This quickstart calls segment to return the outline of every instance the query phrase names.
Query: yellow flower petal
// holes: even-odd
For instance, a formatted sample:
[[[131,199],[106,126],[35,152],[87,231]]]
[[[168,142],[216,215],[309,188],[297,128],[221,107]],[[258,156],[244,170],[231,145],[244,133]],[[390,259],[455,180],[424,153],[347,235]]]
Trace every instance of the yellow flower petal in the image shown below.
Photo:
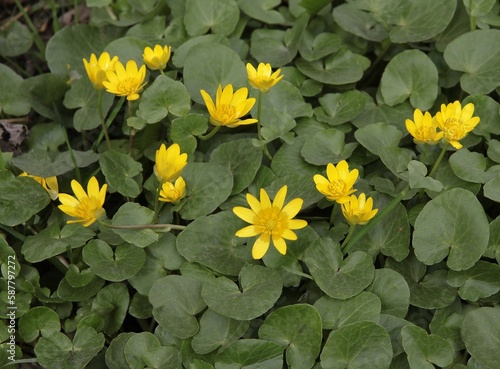
[[[248,237],[252,237],[257,235],[260,234],[258,230],[255,226],[251,225],[246,227],[245,227],[237,231],[235,235],[238,237],[242,237],[243,238]]]
[[[280,254],[285,255],[286,253],[287,248],[285,240],[282,237],[273,235],[272,239],[274,247],[277,249]]]
[[[252,223],[253,225],[256,214],[251,210],[247,208],[241,207],[233,207],[233,212],[240,218],[246,222],[251,223]]]
[[[270,244],[270,240],[269,236],[261,235],[255,242],[252,249],[252,257],[257,260],[257,259],[261,259],[266,253],[268,249]]]

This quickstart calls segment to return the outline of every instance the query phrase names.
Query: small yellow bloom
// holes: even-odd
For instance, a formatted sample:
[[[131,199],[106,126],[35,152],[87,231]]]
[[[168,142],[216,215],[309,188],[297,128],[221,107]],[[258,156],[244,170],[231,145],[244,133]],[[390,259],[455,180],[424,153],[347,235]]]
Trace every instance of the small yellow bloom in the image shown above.
[[[345,203],[349,201],[349,195],[358,190],[352,188],[358,177],[359,173],[357,169],[349,170],[348,164],[345,160],[341,160],[336,166],[331,163],[328,164],[326,170],[328,179],[321,175],[316,175],[312,178],[316,184],[316,189],[330,201],[335,201],[338,203]]]
[[[56,200],[57,199],[59,195],[58,188],[58,183],[57,178],[56,176],[50,177],[45,177],[47,178],[31,175],[25,172],[24,172],[19,175],[20,176],[25,176],[33,179],[37,181],[47,192],[52,200]]]
[[[378,213],[378,209],[373,209],[373,200],[370,196],[367,200],[364,193],[361,193],[358,199],[355,195],[351,195],[348,202],[342,204],[342,210],[343,214],[347,221],[351,225],[358,225],[356,224],[364,225]]]
[[[274,246],[282,255],[286,254],[287,247],[285,240],[296,240],[297,236],[292,230],[302,229],[307,226],[306,220],[293,219],[301,209],[303,203],[303,199],[297,198],[293,199],[285,206],[283,207],[287,191],[287,187],[285,184],[277,193],[272,204],[268,195],[264,189],[260,189],[260,201],[250,194],[245,195],[251,209],[240,207],[234,207],[233,212],[240,218],[251,225],[243,228],[236,232],[236,237],[251,237],[259,235],[253,246],[252,255],[253,259],[261,259],[267,251],[272,240]]]
[[[105,210],[103,208],[107,188],[107,184],[105,184],[99,189],[97,178],[93,177],[89,181],[87,187],[87,194],[80,184],[76,180],[72,180],[71,186],[76,198],[67,194],[60,194],[59,199],[62,204],[58,206],[60,210],[70,216],[77,218],[77,219],[67,221],[68,224],[75,223],[82,223],[85,228],[89,226],[105,214]]]
[[[185,197],[186,191],[186,185],[184,180],[182,177],[178,177],[174,184],[167,182],[163,183],[160,191],[160,195],[159,200],[163,202],[177,203],[183,198]]]
[[[108,81],[103,81],[103,85],[107,88],[107,92],[112,93],[118,96],[126,96],[129,101],[137,100],[140,96],[139,93],[145,85],[144,81],[146,74],[146,66],[142,65],[139,70],[136,63],[134,60],[129,60],[124,68],[123,63],[117,62],[113,71],[107,71],[106,74]]]
[[[435,119],[431,116],[429,112],[422,113],[418,108],[414,112],[414,120],[406,119],[405,124],[408,131],[414,138],[414,143],[420,143],[437,144],[444,134],[443,132],[437,132],[437,125]]]
[[[219,85],[216,95],[216,100],[215,105],[209,94],[204,90],[200,91],[210,115],[210,122],[216,126],[226,126],[232,128],[242,125],[252,124],[257,122],[257,119],[249,119],[241,120],[239,119],[249,113],[255,103],[255,98],[247,98],[248,94],[248,88],[241,88],[233,93],[233,88],[232,84],[228,84],[223,90],[221,85]]]
[[[262,93],[266,93],[276,84],[284,77],[279,75],[282,70],[279,69],[272,73],[272,69],[269,63],[266,64],[262,63],[259,64],[257,70],[249,63],[247,63],[246,68],[248,76],[248,80],[250,84],[253,88],[259,89]]]
[[[174,143],[167,149],[164,143],[156,152],[154,172],[159,182],[163,183],[166,182],[171,182],[177,179],[180,175],[187,162],[188,155],[186,153],[180,154],[180,145]]]
[[[109,53],[103,51],[98,60],[95,54],[91,54],[90,61],[89,63],[84,57],[83,61],[87,74],[95,89],[104,89],[103,81],[107,81],[107,77],[106,72],[114,70],[115,65],[118,61],[118,57],[114,56],[111,60]]]
[[[470,103],[462,108],[459,101],[456,101],[447,105],[443,104],[441,106],[441,111],[436,113],[435,119],[438,126],[444,133],[444,139],[448,141],[454,148],[459,149],[463,147],[458,141],[464,138],[467,134],[473,130],[480,120],[480,117],[473,117],[474,109],[474,104]]]
[[[155,45],[154,50],[149,47],[145,47],[143,55],[143,59],[147,66],[152,70],[161,70],[165,69],[171,55],[171,47],[167,46],[162,47],[161,45]]]

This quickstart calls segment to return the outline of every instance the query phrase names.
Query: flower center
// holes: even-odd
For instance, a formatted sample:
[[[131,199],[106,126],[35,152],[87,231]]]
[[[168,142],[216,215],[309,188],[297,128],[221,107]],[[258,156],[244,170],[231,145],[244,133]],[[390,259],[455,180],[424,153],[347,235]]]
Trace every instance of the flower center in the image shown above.
[[[329,183],[328,188],[331,193],[335,195],[340,195],[344,193],[344,190],[345,186],[344,181],[340,180],[336,180],[338,181],[331,182]]]
[[[126,92],[135,91],[137,87],[137,85],[135,79],[136,78],[129,77],[120,81],[119,82],[117,86],[117,90],[124,93]]]
[[[236,109],[233,105],[227,104],[222,104],[217,107],[217,120],[220,122],[224,123],[228,123],[234,121],[236,118]]]
[[[463,126],[463,122],[454,118],[448,118],[445,122],[444,128],[443,130],[445,135],[447,139],[453,141],[457,141],[463,138],[467,133]]]
[[[281,212],[279,208],[275,207],[264,209],[257,214],[257,218],[255,223],[259,228],[260,233],[265,233],[271,235],[281,235],[283,231],[287,226],[287,220],[286,215]]]

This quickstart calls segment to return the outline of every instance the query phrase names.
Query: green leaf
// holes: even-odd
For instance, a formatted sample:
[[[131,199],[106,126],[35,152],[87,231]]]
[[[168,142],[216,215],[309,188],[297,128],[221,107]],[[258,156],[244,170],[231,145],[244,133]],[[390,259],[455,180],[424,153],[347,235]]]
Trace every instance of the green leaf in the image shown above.
[[[440,367],[446,367],[452,363],[454,355],[454,351],[450,344],[443,338],[437,335],[433,334],[428,335],[424,329],[416,326],[405,326],[401,331],[403,346],[408,355],[408,359],[411,368],[434,369],[434,363]]]
[[[184,15],[184,25],[189,36],[193,37],[205,34],[210,30],[215,34],[222,34],[226,36],[230,34],[235,28],[239,18],[239,11],[238,4],[233,0],[187,0],[185,7],[186,11]]]
[[[239,339],[247,330],[249,326],[249,322],[235,320],[216,313],[212,309],[208,309],[202,316],[199,321],[200,329],[191,342],[192,347],[195,352],[202,355],[207,354],[220,347],[223,350]]]
[[[500,309],[497,307],[481,307],[465,315],[461,330],[462,338],[470,355],[481,364],[490,369],[494,369],[500,367]]]
[[[101,125],[101,120],[98,108],[98,96],[99,92],[95,89],[88,78],[82,78],[72,82],[70,90],[65,95],[63,103],[66,108],[71,109],[79,109],[74,113],[73,120],[73,127],[78,131],[91,130]],[[105,117],[111,107],[114,100],[114,96],[101,90],[102,98],[102,114]]]
[[[346,325],[339,329],[331,332],[323,348],[321,355],[321,366],[325,369],[384,369],[389,367],[392,357],[391,339],[385,329],[374,322],[366,321],[360,321]]]
[[[174,80],[165,76],[159,75],[154,81],[144,92],[141,97],[139,106],[140,116],[149,123],[157,123],[166,117],[169,113],[174,117],[182,117],[189,113],[191,106],[191,99],[186,89],[182,83]]]
[[[387,65],[382,76],[381,83],[381,92],[385,101],[389,106],[393,106],[402,103],[408,98],[413,107],[424,111],[430,109],[433,105],[438,93],[438,71],[435,65],[429,57],[424,53],[418,50],[407,50],[396,55]]]
[[[278,138],[280,138],[285,142],[293,142],[293,133],[289,133],[296,125],[296,121],[287,113],[278,110],[272,106],[266,106],[261,113],[261,133],[264,140],[263,141],[253,140],[253,144],[257,146],[261,146]],[[308,105],[307,108],[311,108]]]
[[[281,369],[283,364],[283,348],[275,343],[263,340],[253,339],[242,339],[234,343],[217,355],[215,359],[217,369],[224,369],[243,368],[255,369],[259,368],[266,369]]]
[[[238,0],[238,4],[242,12],[246,14],[250,17],[268,24],[281,24],[285,22],[285,19],[281,13],[273,9],[277,6],[281,4],[281,0],[257,0],[250,3],[243,0]]]
[[[500,202],[500,177],[497,177],[487,182],[486,182],[483,188],[484,194],[485,197],[490,199],[496,202]]]
[[[197,146],[197,140],[194,136],[200,135],[206,132],[208,128],[208,120],[206,116],[200,115],[190,114],[183,117],[172,120],[171,131],[171,137],[172,141],[180,145],[181,151],[190,155],[194,153]]]
[[[489,236],[489,224],[482,206],[476,197],[469,191],[459,188],[455,188],[443,193],[427,203],[418,216],[415,222],[415,229],[413,235],[413,244],[417,258],[429,266],[435,264],[447,257],[447,264],[450,269],[458,271],[468,269],[478,261],[487,248]]]
[[[464,73],[460,79],[461,88],[466,92],[470,94],[486,94],[490,92],[500,85],[500,65],[496,62],[500,57],[500,30],[494,29],[489,30],[478,30],[466,33],[456,38],[448,44],[444,52],[444,57],[446,62],[452,70],[460,71]]]
[[[221,144],[212,152],[210,158],[211,162],[227,166],[232,173],[234,179],[233,188],[231,193],[232,195],[240,193],[243,190],[253,181],[261,165],[262,157],[262,150],[253,146],[250,138],[246,138],[244,139],[233,140]]]
[[[23,80],[20,85],[20,90],[27,99],[33,110],[45,117],[52,119],[58,119],[58,113],[62,115],[67,112],[62,103],[65,94],[69,87],[65,80],[60,76],[49,73],[45,73]]]
[[[360,91],[354,90],[343,93],[332,93],[324,95],[318,99],[321,106],[314,109],[314,113],[318,120],[329,124],[330,125],[339,125],[350,121],[360,114],[363,110],[367,101],[366,95]]]
[[[22,248],[22,252],[27,261],[34,263],[45,260],[62,253],[69,249],[77,248],[83,246],[91,238],[96,234],[93,231],[79,224],[70,224],[65,226],[60,231],[58,225],[54,223],[41,231],[41,232],[33,236],[28,236],[25,241]]]
[[[485,183],[494,178],[499,174],[490,172],[485,172],[486,166],[486,159],[482,154],[475,152],[471,152],[465,148],[457,151],[450,156],[449,163],[455,175],[464,181],[476,183]]]
[[[391,338],[391,343],[393,351],[393,360],[392,365],[394,362],[394,358],[398,355],[404,353],[404,350],[402,342],[401,332],[402,328],[408,325],[413,325],[408,321],[398,317],[391,315],[385,314],[381,314],[379,323],[389,334]],[[408,364],[406,360],[406,354],[403,354],[406,362],[406,366],[402,367],[396,366],[395,368],[399,369],[403,368],[410,369]]]
[[[201,89],[205,90],[210,95],[214,97],[220,83],[224,87],[228,84],[232,84],[235,90],[243,86],[247,86],[247,75],[244,63],[241,60],[237,53],[228,47],[223,45],[209,42],[196,45],[191,48],[187,54],[184,64],[184,84],[192,99],[196,102],[204,105],[204,101],[200,93]],[[205,67],[210,64],[210,68]]]
[[[474,17],[480,17],[485,15],[489,13],[496,3],[496,1],[494,0],[477,0],[472,2],[464,1],[463,2],[469,14]]]
[[[388,33],[383,24],[377,21],[378,15],[371,13],[358,8],[355,3],[345,3],[335,7],[333,11],[333,16],[336,23],[344,30],[362,38],[371,41],[380,42],[388,38]],[[384,2],[376,3],[381,8],[379,12],[384,12]],[[390,5],[391,1],[386,3]]]
[[[200,44],[209,43],[221,44],[229,47],[228,39],[224,36],[220,34],[205,34],[207,35],[198,36],[187,40],[180,45],[175,51],[172,56],[172,62],[176,67],[181,68],[184,66],[185,60],[187,54],[193,46]],[[184,4],[181,5],[184,7]]]
[[[61,280],[57,289],[57,295],[62,299],[66,301],[84,301],[94,296],[98,293],[105,283],[104,280],[96,276],[94,276],[92,280],[85,285],[80,287],[72,287],[66,278]]]
[[[151,210],[136,203],[127,202],[120,207],[113,217],[112,224],[114,226],[119,226],[142,225],[153,224],[154,212]],[[145,229],[129,229],[125,228],[121,229],[112,228],[113,232],[117,234],[126,242],[128,242],[138,247],[144,248],[158,240],[159,235],[152,230],[147,228]]]
[[[364,291],[351,298],[344,300],[335,299],[328,296],[323,296],[314,303],[314,307],[317,309],[321,316],[323,329],[338,329],[345,325],[359,321],[372,321],[378,323],[380,317],[381,307],[381,301],[374,293]]]
[[[116,282],[125,280],[135,275],[144,265],[146,257],[146,253],[141,249],[133,245],[127,243],[119,245],[113,250],[106,242],[99,240],[91,240],[83,250],[83,258],[93,272],[100,277],[106,280]]]
[[[57,331],[48,337],[41,337],[34,349],[39,364],[45,367],[56,369],[83,369],[103,347],[105,339],[103,333],[97,333],[92,327],[82,327],[76,331],[72,341],[64,334]]]
[[[425,41],[434,37],[445,30],[452,19],[457,5],[456,0],[445,0],[437,2],[433,0],[421,0],[417,2],[398,2],[397,8],[392,15],[390,11],[386,16],[392,18],[389,20],[392,24],[390,31],[390,38],[393,43],[404,43]]]
[[[71,287],[75,287],[76,288],[85,286],[90,283],[95,276],[95,273],[92,272],[90,268],[80,270],[76,264],[70,264],[65,275],[65,279]]]
[[[481,124],[475,127],[474,132],[480,135],[486,136],[489,133],[500,135],[500,125],[496,123],[500,118],[500,104],[491,97],[490,96],[479,94],[481,95],[473,95],[469,96],[462,101],[463,106],[469,103],[474,103],[474,115],[481,117]],[[497,141],[495,140],[490,140],[489,143],[491,146],[491,141]]]
[[[341,40],[339,36],[333,33],[328,32],[324,32],[314,36],[311,32],[306,32],[299,49],[300,54],[303,58],[308,61],[313,61],[318,60],[322,58],[340,50],[341,46]]]
[[[338,243],[328,239],[320,239],[311,244],[305,254],[304,260],[318,286],[330,297],[344,300],[358,294],[372,282],[375,269],[371,257],[364,252],[358,251],[351,253],[344,261],[342,251]]]
[[[286,362],[289,367],[298,368],[312,368],[318,355],[320,352],[322,336],[322,329],[321,318],[317,310],[311,306],[306,304],[296,304],[289,306],[281,307],[272,312],[265,320],[259,329],[259,338],[274,342],[281,346],[286,352]]]
[[[60,331],[61,325],[57,313],[53,310],[43,306],[39,306],[31,309],[20,318],[18,324],[19,334],[25,342],[33,342],[40,334],[45,337],[49,337],[52,333]]]
[[[315,80],[325,84],[334,85],[343,85],[359,81],[362,77],[365,70],[369,67],[370,63],[369,59],[361,55],[354,53],[346,48],[343,48],[339,51],[329,56],[325,59],[309,62],[301,58],[297,59],[296,66],[303,74]]]
[[[16,20],[5,23],[0,34],[0,54],[4,57],[13,57],[21,55],[27,52],[33,44],[33,36],[28,27],[22,23]]]
[[[0,223],[9,226],[14,226],[26,221],[43,209],[50,203],[50,199],[44,188],[37,182],[31,178],[27,177],[15,177],[0,181]]]
[[[179,212],[183,219],[189,220],[198,218],[211,213],[228,198],[232,191],[233,187],[233,175],[227,167],[216,163],[200,163],[190,162],[183,170],[182,175],[186,183],[187,201]]]
[[[197,333],[199,329],[199,324],[195,316],[207,306],[201,296],[202,282],[194,277],[175,275],[170,275],[156,281],[151,288],[149,292],[149,300],[153,307],[153,315],[158,324],[170,332],[177,337],[184,339],[191,337]]]
[[[442,183],[426,175],[427,171],[426,165],[418,161],[413,160],[408,163],[409,180],[410,188],[415,189],[427,189],[431,191],[440,192],[443,188]]]
[[[132,316],[138,319],[147,319],[152,317],[152,306],[149,302],[148,297],[139,293],[135,293],[130,302],[128,313]]]
[[[141,187],[134,178],[142,172],[142,165],[133,159],[127,154],[113,150],[109,150],[101,154],[99,161],[102,171],[106,179],[106,182],[124,196],[135,198],[141,193]]]
[[[473,266],[471,268],[464,271],[457,272],[452,270],[449,271],[447,281],[451,286],[459,288],[458,293],[462,299],[474,302],[481,298],[486,298],[500,291],[500,265],[480,260]]]
[[[201,293],[203,298],[210,309],[221,315],[238,320],[252,320],[264,314],[271,308],[281,295],[282,287],[282,280],[280,275],[273,269],[257,265],[245,265],[241,270],[239,274],[239,286],[234,283],[225,277],[211,278],[204,283]]]
[[[216,214],[198,218],[187,226],[185,230],[181,232],[177,238],[177,248],[180,254],[190,262],[195,262],[208,267],[219,273],[234,276],[238,275],[243,266],[247,263],[252,263],[251,253],[248,247],[243,247],[241,240],[235,237],[235,232],[245,225],[236,215],[229,211],[225,211]]]
[[[410,299],[410,290],[408,285],[402,275],[391,269],[387,268],[375,270],[374,278],[372,284],[365,290],[372,292],[378,296],[381,302],[381,313],[388,314],[398,317],[403,318],[407,315]]]
[[[313,113],[311,105],[305,102],[297,87],[286,81],[281,81],[271,89],[262,99],[262,107],[264,111],[267,109],[275,109],[279,106],[279,111],[287,114],[293,118],[301,117],[305,116],[310,117]],[[257,108],[256,104],[253,109],[254,115],[256,117]]]
[[[135,334],[128,339],[124,348],[123,353],[129,368],[155,368],[176,369],[181,367],[179,351],[172,346],[162,346],[160,342],[156,336],[149,332],[143,332],[141,333]]]
[[[68,151],[57,153],[53,158],[47,151],[38,149],[36,150],[31,150],[27,153],[11,159],[15,166],[32,175],[43,177],[59,176],[75,169],[73,163],[70,153]],[[96,153],[90,150],[88,151],[81,151],[73,150],[72,152],[76,161],[76,165],[80,168],[84,168],[97,161],[99,157]]]
[[[104,321],[104,332],[110,336],[117,332],[121,327],[127,313],[130,299],[127,287],[121,283],[113,283],[108,285],[100,290],[92,302],[91,311],[100,315]]]
[[[105,49],[110,55],[111,57],[116,56],[118,57],[120,62],[125,66],[128,60],[134,60],[139,68],[144,64],[142,55],[145,48],[146,47],[151,45],[144,40],[139,38],[126,36],[128,37],[124,37],[115,39],[108,44]]]
[[[297,53],[309,19],[308,14],[304,14],[295,19],[292,27],[285,31],[277,29],[267,29],[263,28],[257,29],[251,33],[250,53],[257,61],[269,63],[274,67],[280,67],[286,65],[294,59]]]
[[[405,206],[399,204],[383,218],[355,244],[353,250],[357,250],[364,251],[374,257],[380,252],[385,255],[393,258],[399,261],[404,259],[408,255],[410,247],[410,227],[408,221],[408,217]],[[384,204],[382,196],[374,196],[374,208],[382,209],[387,205],[388,201]]]
[[[371,152],[378,155],[381,148],[388,147],[397,147],[404,134],[394,126],[384,123],[378,123],[366,126],[355,131],[354,136],[359,143]]]
[[[301,153],[305,160],[309,163],[316,165],[326,165],[329,163],[338,163],[339,161],[348,159],[359,144],[355,143],[348,143],[344,145],[345,139],[345,133],[333,128],[323,130],[306,139],[302,148]]]
[[[445,308],[436,310],[432,319],[429,325],[430,332],[439,336],[447,340],[452,346],[455,351],[464,350],[465,346],[460,333],[460,330],[465,316],[462,313],[462,305],[460,299],[456,299],[454,303]]]
[[[135,333],[121,333],[112,340],[105,354],[105,358],[106,364],[109,369],[123,369],[129,367],[125,357],[124,353],[124,349],[127,342]]]
[[[26,96],[21,89],[20,86],[23,79],[12,70],[4,64],[0,64],[0,113],[16,116],[27,115],[31,107]],[[1,46],[1,36],[0,39],[0,50],[4,50]]]
[[[59,146],[65,143],[64,132],[62,128],[59,124],[55,123],[41,123],[33,126],[30,131],[30,135],[29,139],[30,143],[30,147],[36,150],[47,151],[57,151]]]

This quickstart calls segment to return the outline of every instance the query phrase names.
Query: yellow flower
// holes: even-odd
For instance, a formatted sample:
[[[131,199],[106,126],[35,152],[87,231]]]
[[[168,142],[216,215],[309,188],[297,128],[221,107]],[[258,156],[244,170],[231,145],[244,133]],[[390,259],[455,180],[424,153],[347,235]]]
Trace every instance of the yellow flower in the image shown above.
[[[210,122],[216,126],[226,126],[232,128],[242,125],[252,124],[257,122],[257,119],[249,119],[241,120],[239,119],[249,113],[255,103],[255,98],[247,98],[248,94],[248,88],[241,88],[233,93],[233,88],[232,84],[228,84],[223,90],[221,85],[219,85],[216,95],[216,100],[215,105],[209,94],[204,90],[200,91],[210,115]]]
[[[56,200],[57,199],[59,195],[58,188],[58,183],[57,178],[56,176],[50,177],[45,177],[47,178],[31,175],[25,172],[24,172],[19,175],[20,176],[25,176],[33,179],[37,181],[47,192],[52,200]]]
[[[474,109],[474,104],[470,103],[462,108],[459,101],[456,101],[447,105],[443,104],[441,106],[441,111],[436,113],[435,119],[438,126],[444,133],[444,137],[454,148],[459,149],[463,147],[458,141],[464,138],[467,134],[473,130],[480,120],[480,117],[473,117]]]
[[[180,175],[187,162],[188,155],[186,153],[180,154],[180,145],[174,143],[167,149],[164,143],[156,152],[154,172],[157,177],[159,182],[171,182],[177,179]]]
[[[145,47],[143,55],[143,59],[147,66],[152,70],[161,70],[165,69],[168,62],[170,58],[171,52],[171,47],[167,46],[162,47],[161,45],[155,45],[154,50],[149,47]]]
[[[285,240],[296,240],[297,236],[292,230],[300,229],[306,227],[307,223],[305,220],[293,219],[301,209],[303,203],[303,199],[297,198],[293,199],[285,206],[283,206],[287,191],[287,187],[285,184],[277,193],[272,204],[268,195],[264,189],[260,189],[260,201],[250,194],[245,195],[251,209],[240,207],[234,207],[233,212],[240,218],[251,225],[243,228],[236,232],[236,237],[251,237],[259,235],[253,246],[252,255],[254,259],[259,259],[263,257],[267,251],[272,240],[274,246],[282,255],[286,254],[286,244]]]
[[[349,201],[349,195],[356,191],[353,186],[357,179],[359,174],[357,168],[350,171],[346,161],[342,160],[335,166],[331,163],[328,164],[326,169],[328,179],[321,175],[316,175],[312,178],[316,184],[316,189],[330,201],[335,201],[338,203],[345,203]]]
[[[103,85],[107,88],[107,92],[112,93],[118,96],[126,96],[129,101],[137,100],[140,97],[139,94],[145,84],[144,81],[146,74],[146,66],[142,65],[139,70],[136,63],[134,60],[129,60],[125,68],[121,62],[116,63],[114,71],[107,71],[106,74],[108,81],[103,81]]]
[[[167,182],[163,183],[160,191],[160,195],[159,200],[165,202],[176,203],[181,200],[185,196],[186,192],[186,185],[184,180],[182,177],[178,177],[174,184]]]
[[[355,195],[351,195],[348,202],[342,204],[342,210],[343,214],[347,221],[351,225],[358,225],[356,224],[364,225],[378,213],[378,209],[373,209],[373,200],[371,197],[367,199],[364,193],[361,193],[358,199]]]
[[[106,72],[114,70],[115,65],[118,61],[118,57],[114,56],[111,60],[109,53],[103,51],[98,60],[95,54],[92,54],[89,63],[84,57],[83,61],[85,68],[89,78],[93,85],[97,89],[104,89],[103,81],[107,81],[107,77]]]
[[[420,143],[437,144],[444,134],[443,132],[437,132],[437,125],[435,119],[431,116],[429,112],[422,113],[418,108],[414,112],[414,121],[406,119],[405,123],[408,131],[414,138],[414,143]]]
[[[273,73],[272,72],[271,66],[268,62],[267,64],[261,63],[258,66],[257,70],[249,63],[247,63],[246,68],[248,76],[248,80],[251,86],[259,90],[263,93],[267,92],[284,77],[279,75],[281,71],[280,68]]]
[[[93,177],[89,181],[87,187],[87,194],[80,184],[76,180],[72,180],[71,186],[76,198],[67,194],[60,194],[59,199],[62,205],[59,205],[59,209],[68,215],[78,219],[66,221],[68,224],[75,223],[82,223],[85,228],[89,226],[105,214],[105,210],[103,208],[107,188],[107,184],[105,184],[99,189],[97,178]]]

